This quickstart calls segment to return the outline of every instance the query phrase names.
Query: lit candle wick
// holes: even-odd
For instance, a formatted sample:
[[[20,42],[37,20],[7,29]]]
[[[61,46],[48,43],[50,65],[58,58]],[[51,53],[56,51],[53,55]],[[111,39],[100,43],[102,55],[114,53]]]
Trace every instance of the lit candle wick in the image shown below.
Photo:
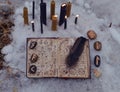
[[[34,20],[31,21],[33,33],[35,31],[34,24]]]
[[[76,17],[79,17],[79,15],[76,15]]]
[[[33,19],[31,22],[32,23],[34,23]]]
[[[65,16],[65,19],[67,19],[67,16]]]
[[[67,16],[65,16],[64,28],[65,30],[67,27]]]
[[[54,17],[57,17],[57,15],[54,15]]]
[[[75,24],[77,24],[78,19],[79,15],[76,15],[75,20]]]

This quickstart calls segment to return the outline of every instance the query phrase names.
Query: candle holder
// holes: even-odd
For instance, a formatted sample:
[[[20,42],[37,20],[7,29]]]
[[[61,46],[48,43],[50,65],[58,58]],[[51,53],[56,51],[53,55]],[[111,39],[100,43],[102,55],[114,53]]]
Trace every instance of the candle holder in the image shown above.
[[[60,26],[64,23],[65,19],[66,11],[66,3],[63,3],[61,6],[60,17],[59,22],[59,26]]]

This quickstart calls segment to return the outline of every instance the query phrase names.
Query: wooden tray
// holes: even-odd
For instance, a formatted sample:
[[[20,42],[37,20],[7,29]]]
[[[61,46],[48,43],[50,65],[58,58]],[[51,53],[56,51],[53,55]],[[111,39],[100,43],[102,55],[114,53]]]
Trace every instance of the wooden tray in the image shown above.
[[[90,66],[89,49],[89,41],[86,41],[84,49],[82,55],[81,55],[77,64],[75,67],[69,68],[66,65],[65,61],[66,57],[68,54],[70,49],[73,45],[76,39],[77,38],[28,38],[27,41],[27,70],[27,77],[32,78],[52,77],[69,78],[90,78]],[[36,73],[35,74],[31,74],[29,71],[29,69],[31,65],[36,65],[37,69]],[[30,60],[31,57],[33,53],[37,54],[38,55],[38,59],[37,62],[33,63]],[[37,46],[33,49],[30,49],[29,46],[32,41],[36,41],[37,42]]]

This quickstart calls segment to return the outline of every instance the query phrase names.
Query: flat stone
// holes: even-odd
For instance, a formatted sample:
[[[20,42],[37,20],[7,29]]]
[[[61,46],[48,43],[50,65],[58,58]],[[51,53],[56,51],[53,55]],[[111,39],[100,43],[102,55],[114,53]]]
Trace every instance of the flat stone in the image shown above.
[[[101,60],[99,55],[96,55],[94,59],[94,65],[97,67],[99,67],[101,63]]]
[[[38,58],[38,55],[36,54],[32,54],[30,61],[33,63],[37,62]]]
[[[95,69],[93,71],[95,77],[98,78],[103,74],[99,71],[101,70]]]
[[[91,30],[90,29],[87,33],[88,38],[92,40],[95,39],[96,39],[97,35],[95,32],[96,31]]]
[[[30,44],[29,48],[32,49],[33,49],[37,46],[37,42],[36,41],[32,41]]]
[[[100,51],[102,48],[102,43],[100,41],[96,41],[94,44],[94,49],[98,51]]]

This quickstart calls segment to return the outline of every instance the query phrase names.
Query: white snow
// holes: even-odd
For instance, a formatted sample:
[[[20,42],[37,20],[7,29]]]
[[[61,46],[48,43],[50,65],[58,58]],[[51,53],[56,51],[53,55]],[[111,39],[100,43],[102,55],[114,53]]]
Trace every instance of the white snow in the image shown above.
[[[52,0],[44,0],[47,4],[47,26],[44,26],[44,34],[40,34],[40,21],[39,6],[40,0],[34,0],[37,2],[35,14],[35,32],[32,32],[31,23],[30,23],[32,19],[32,0],[12,0],[16,7],[15,16],[14,14],[15,21],[15,25],[13,33],[12,31],[13,42],[9,45],[3,48],[2,51],[3,54],[6,54],[5,59],[8,65],[12,67],[13,69],[18,71],[18,75],[15,79],[15,77],[7,78],[6,80],[2,81],[7,75],[7,71],[2,71],[2,73],[0,73],[0,86],[0,92],[13,92],[13,88],[16,87],[18,90],[18,92],[118,92],[120,89],[120,78],[119,80],[120,74],[120,30],[120,16],[120,0],[67,0],[55,0],[56,2],[56,13],[59,17],[60,9],[60,5],[65,2],[70,1],[72,2],[72,7],[71,16],[67,19],[68,21],[68,27],[65,31],[63,24],[60,28],[58,25],[58,31],[55,32],[51,31],[51,20],[49,19],[50,13],[50,1]],[[54,78],[44,79],[28,79],[26,76],[26,38],[31,37],[77,37],[82,36],[87,37],[87,34],[86,34],[89,29],[93,29],[97,34],[97,39],[95,40],[90,41],[90,45],[91,67],[91,79],[84,80],[78,79],[77,80],[73,79],[69,79],[67,80]],[[101,56],[101,65],[99,69],[102,73],[102,75],[100,78],[96,78],[93,74],[93,70],[95,67],[93,62],[94,58],[97,54]],[[23,20],[22,14],[24,6],[28,7],[29,17],[29,25],[24,25]],[[101,41],[103,46],[102,45],[102,50],[99,52],[94,50],[93,45],[93,43],[98,40]],[[76,26],[74,23],[75,15],[77,15],[78,13],[81,17],[78,19],[78,23]],[[110,28],[108,27],[111,22],[113,23],[112,27]]]

